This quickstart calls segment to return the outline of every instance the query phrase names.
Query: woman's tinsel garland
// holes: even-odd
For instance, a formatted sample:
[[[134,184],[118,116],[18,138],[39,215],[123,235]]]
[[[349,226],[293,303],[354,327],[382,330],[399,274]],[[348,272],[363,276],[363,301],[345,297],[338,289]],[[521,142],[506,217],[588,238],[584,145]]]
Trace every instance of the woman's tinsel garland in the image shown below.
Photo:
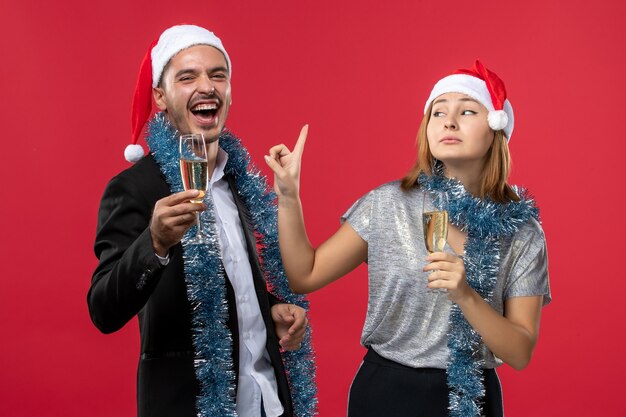
[[[463,258],[468,284],[489,303],[491,303],[499,269],[501,243],[502,239],[513,236],[521,226],[532,218],[539,219],[539,214],[533,199],[529,197],[524,189],[514,188],[520,198],[518,202],[501,203],[475,197],[466,191],[462,183],[454,179],[446,178],[442,173],[442,165],[437,163],[435,175],[429,176],[422,173],[418,179],[419,186],[426,191],[435,191],[435,204],[439,209],[448,210],[450,222],[468,234]],[[480,354],[483,340],[467,321],[458,305],[453,303],[449,318],[448,346],[450,355],[447,371],[448,385],[450,389],[449,400],[450,416],[455,417],[481,416],[481,399],[485,394],[482,372],[484,361]],[[443,207],[440,192],[447,196],[447,207]]]
[[[236,416],[234,380],[235,376],[232,360],[232,338],[226,323],[228,314],[226,301],[225,274],[223,269],[212,200],[208,192],[205,201],[209,209],[201,213],[201,220],[208,239],[207,244],[193,245],[187,243],[195,234],[195,225],[186,233],[182,242],[188,298],[192,307],[192,328],[196,375],[200,383],[200,394],[197,399],[197,412],[199,417]],[[308,311],[308,302],[305,297],[291,292],[283,269],[278,245],[277,214],[274,195],[269,189],[267,181],[250,162],[249,154],[238,139],[226,130],[220,137],[219,142],[221,148],[228,153],[228,161],[224,172],[234,176],[238,192],[252,216],[252,221],[260,252],[260,258],[267,283],[272,293],[283,302],[298,305]],[[314,353],[312,348],[310,328],[307,328],[302,347],[295,351],[286,351],[282,353],[292,396],[295,415],[299,417],[313,417],[317,408]],[[183,191],[179,162],[177,132],[167,121],[161,112],[150,121],[147,142],[173,193]]]

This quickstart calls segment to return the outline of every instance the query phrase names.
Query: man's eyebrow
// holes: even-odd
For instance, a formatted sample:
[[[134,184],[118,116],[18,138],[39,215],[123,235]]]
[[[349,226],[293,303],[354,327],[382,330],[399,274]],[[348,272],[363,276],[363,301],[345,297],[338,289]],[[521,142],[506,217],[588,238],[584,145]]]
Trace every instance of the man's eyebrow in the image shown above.
[[[210,71],[211,73],[218,72],[228,72],[228,68],[224,66],[219,66],[214,68]]]
[[[175,78],[177,78],[183,75],[188,74],[194,74],[197,72],[193,69],[189,68],[185,68],[179,71],[175,74]]]
[[[183,75],[188,74],[196,74],[197,72],[195,69],[191,68],[184,68],[179,71],[175,74],[175,78],[177,78]],[[213,68],[208,72],[212,73],[219,72],[228,72],[228,69],[224,66],[218,66]]]

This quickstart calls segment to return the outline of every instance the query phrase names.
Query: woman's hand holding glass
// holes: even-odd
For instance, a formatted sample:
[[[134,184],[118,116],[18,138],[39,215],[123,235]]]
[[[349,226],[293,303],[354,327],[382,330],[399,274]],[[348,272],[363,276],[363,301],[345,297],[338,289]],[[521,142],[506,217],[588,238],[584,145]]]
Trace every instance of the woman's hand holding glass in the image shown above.
[[[457,302],[469,294],[471,289],[466,280],[466,274],[463,259],[453,254],[445,252],[433,252],[428,255],[427,259],[429,262],[423,269],[424,272],[429,272],[428,279],[428,288],[433,289],[445,289],[450,300]]]

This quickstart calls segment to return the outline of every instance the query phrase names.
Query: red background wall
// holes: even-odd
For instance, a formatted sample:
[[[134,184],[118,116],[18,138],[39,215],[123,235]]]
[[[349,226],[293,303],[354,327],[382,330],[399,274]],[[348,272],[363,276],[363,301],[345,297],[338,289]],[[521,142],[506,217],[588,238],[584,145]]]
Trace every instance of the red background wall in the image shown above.
[[[624,228],[623,178],[625,73],[625,3],[618,1],[527,1],[523,2],[413,1],[287,1],[257,2],[171,1],[47,2],[2,0],[0,7],[0,118],[3,126],[0,177],[3,183],[0,210],[1,249],[0,278],[0,416],[132,416],[135,409],[135,372],[138,350],[137,324],[133,321],[115,335],[101,335],[89,321],[85,298],[96,261],[92,249],[99,198],[108,179],[128,165],[121,154],[130,137],[129,105],[139,63],[151,41],[166,27],[181,22],[193,22],[213,29],[223,40],[233,60],[233,106],[228,126],[246,142],[257,164],[270,146],[283,141],[292,145],[302,124],[312,125],[305,155],[302,196],[312,242],[319,243],[338,227],[338,218],[353,201],[376,185],[403,176],[414,160],[416,135],[422,107],[433,83],[453,69],[470,66],[478,56],[505,80],[516,112],[516,127],[511,144],[514,163],[512,182],[529,187],[539,202],[549,246],[553,304],[544,310],[540,339],[531,365],[522,372],[500,367],[507,417],[626,415],[623,398],[624,304],[623,240]],[[318,366],[320,417],[345,415],[347,390],[364,353],[358,341],[366,307],[366,267],[310,297]]]

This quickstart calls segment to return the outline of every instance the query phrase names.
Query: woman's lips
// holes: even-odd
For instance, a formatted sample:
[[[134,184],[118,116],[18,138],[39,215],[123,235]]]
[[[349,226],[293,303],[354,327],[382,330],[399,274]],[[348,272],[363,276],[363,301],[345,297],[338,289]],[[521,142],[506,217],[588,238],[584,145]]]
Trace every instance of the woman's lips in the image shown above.
[[[462,142],[459,138],[453,137],[445,137],[440,140],[440,143],[449,144],[454,144]]]

